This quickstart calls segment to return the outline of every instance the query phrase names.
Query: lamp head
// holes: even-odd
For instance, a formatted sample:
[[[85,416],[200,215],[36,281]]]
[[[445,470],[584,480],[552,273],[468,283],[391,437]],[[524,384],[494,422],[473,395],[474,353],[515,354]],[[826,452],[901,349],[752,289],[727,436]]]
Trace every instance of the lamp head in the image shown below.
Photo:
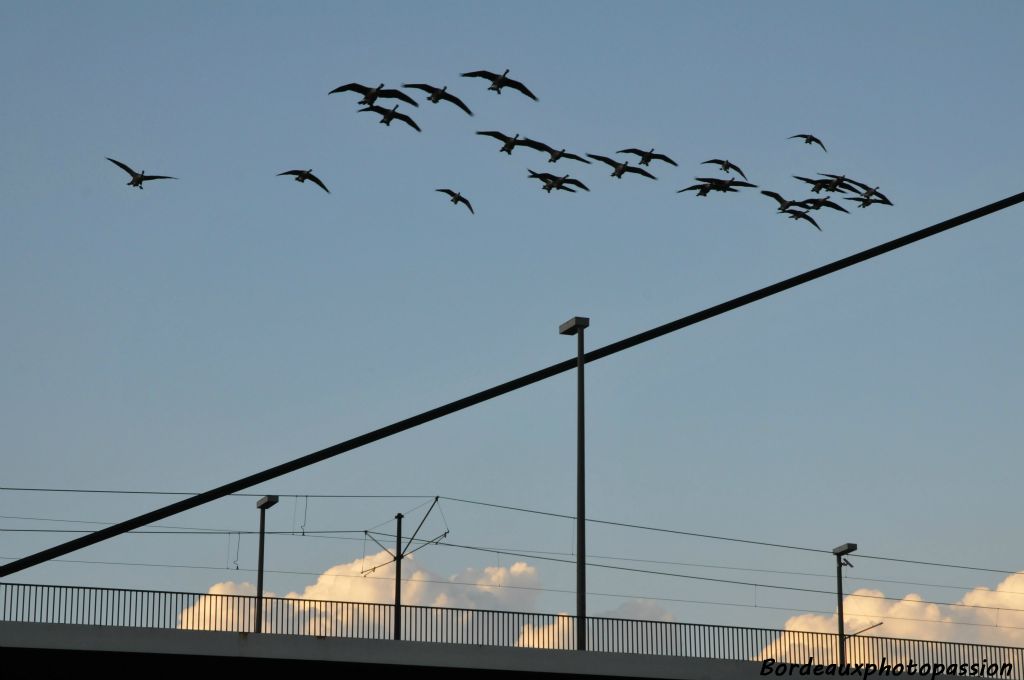
[[[563,335],[575,335],[580,331],[589,326],[589,318],[576,316],[560,325],[559,328],[559,333]]]
[[[277,495],[269,495],[263,497],[257,501],[257,508],[261,510],[265,510],[270,508],[277,504],[279,499]]]
[[[839,556],[844,556],[849,554],[857,550],[858,546],[854,543],[846,543],[837,547],[832,551],[834,555]]]

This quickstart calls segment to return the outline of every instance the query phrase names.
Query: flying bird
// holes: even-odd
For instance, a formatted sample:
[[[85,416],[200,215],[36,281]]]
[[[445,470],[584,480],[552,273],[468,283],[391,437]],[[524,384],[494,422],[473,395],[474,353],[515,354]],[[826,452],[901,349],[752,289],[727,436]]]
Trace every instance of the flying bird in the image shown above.
[[[831,209],[848,213],[849,211],[844,208],[840,205],[835,203],[826,197],[816,198],[806,199],[799,202],[799,205],[809,210],[817,210],[823,207],[831,208]]]
[[[485,70],[474,71],[460,74],[463,77],[480,77],[489,80],[491,84],[488,89],[500,94],[503,87],[510,87],[519,91],[537,102],[538,98],[521,82],[507,77],[510,69],[506,69],[503,74],[499,75]]]
[[[696,177],[695,179],[699,182],[710,184],[713,190],[718,191],[736,191],[735,187],[749,187],[756,188],[757,185],[736,179],[732,177],[726,179],[710,177]]]
[[[397,112],[398,104],[392,109],[387,109],[374,105],[357,110],[360,112],[372,112],[380,114],[382,117],[379,122],[389,126],[394,119],[401,120],[419,132],[422,131],[412,118],[405,114]]]
[[[447,92],[447,86],[440,88],[422,83],[403,83],[403,87],[410,88],[419,89],[429,93],[427,100],[435,104],[442,100],[446,100],[451,102],[465,111],[468,115],[473,116],[473,112],[468,108],[462,100],[452,94]]]
[[[736,165],[727,160],[715,159],[711,159],[703,162],[702,164],[716,164],[725,172],[735,171],[737,173],[745,179],[747,178],[743,171]]]
[[[831,181],[824,187],[826,191],[834,192],[836,191],[843,192],[847,191],[855,193],[860,193],[856,186],[847,179],[845,175],[837,175],[825,173],[817,173],[822,176],[831,178]]]
[[[637,155],[641,157],[639,164],[645,166],[649,165],[651,160],[661,160],[675,166],[679,165],[665,154],[655,153],[653,148],[647,151],[634,148],[629,148],[627,149],[620,150],[615,153],[629,153]]]
[[[408,95],[396,89],[384,89],[384,83],[380,83],[377,87],[372,88],[358,83],[351,83],[340,86],[329,92],[329,94],[339,93],[349,91],[354,91],[359,93],[363,96],[357,104],[368,106],[372,106],[378,98],[395,98],[418,107],[418,103]]]
[[[876,202],[892,205],[892,203],[885,195],[878,191],[878,187],[871,187],[864,183],[847,178],[846,181],[861,188],[861,198],[877,198]]]
[[[772,191],[762,190],[761,193],[772,198],[777,201],[779,205],[778,209],[779,213],[795,206],[804,206],[804,201],[798,201],[786,199],[776,192]]]
[[[453,204],[464,203],[472,214],[476,214],[469,200],[467,199],[458,192],[446,188],[444,189],[436,189],[437,192],[448,194],[451,198],[451,203]]]
[[[698,197],[705,197],[714,189],[713,185],[706,183],[700,183],[678,190],[677,193],[680,193],[688,191],[696,191]],[[722,191],[737,191],[736,189],[726,188]]]
[[[521,145],[529,147],[549,154],[548,162],[553,163],[563,158],[575,160],[588,164],[591,162],[584,158],[575,154],[569,153],[564,149],[556,150],[552,147],[544,143],[529,138],[525,138],[517,142]]]
[[[810,184],[812,185],[811,191],[814,193],[820,193],[823,189],[832,192],[844,193],[848,190],[841,187],[832,179],[813,179],[800,176],[793,176],[794,178]]]
[[[637,173],[652,179],[657,179],[654,175],[641,168],[629,165],[628,161],[617,161],[607,157],[588,153],[587,156],[591,158],[602,162],[613,167],[612,177],[621,178],[625,172]]]
[[[892,205],[891,201],[871,197],[869,196],[859,196],[855,197],[845,197],[845,200],[859,201],[858,208],[865,208],[871,205],[876,204]]]
[[[108,160],[127,172],[132,177],[126,186],[133,186],[142,189],[143,182],[158,179],[177,179],[176,177],[155,175],[146,175],[145,171],[137,172],[127,165],[114,159],[107,157]]]
[[[790,218],[796,220],[803,219],[809,222],[813,225],[820,231],[822,231],[820,227],[814,219],[805,211],[790,209],[788,209],[781,212],[786,213]]]
[[[538,173],[528,169],[529,177],[538,179],[542,181],[544,185],[542,189],[549,193],[554,189],[575,192],[575,190],[564,185],[568,184],[576,186],[586,191],[590,191],[588,187],[578,179],[572,178],[567,174],[563,176],[558,176],[548,173]]]
[[[276,176],[294,175],[295,181],[302,183],[308,180],[314,183],[324,190],[325,192],[330,193],[329,189],[325,185],[321,180],[312,173],[312,169],[307,170],[291,170],[280,173]]]
[[[511,155],[512,151],[516,146],[524,144],[524,140],[520,140],[518,133],[513,137],[510,137],[498,131],[477,131],[475,134],[489,136],[504,142],[499,151]]]
[[[803,139],[805,144],[817,143],[823,150],[827,152],[827,150],[821,140],[813,135],[809,134],[799,134],[789,137],[789,139],[798,138]]]

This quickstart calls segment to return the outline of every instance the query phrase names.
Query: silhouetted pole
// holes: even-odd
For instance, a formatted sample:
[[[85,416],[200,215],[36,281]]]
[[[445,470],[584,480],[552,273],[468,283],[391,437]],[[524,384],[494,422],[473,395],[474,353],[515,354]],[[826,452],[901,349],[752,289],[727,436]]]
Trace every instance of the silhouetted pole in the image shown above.
[[[577,521],[576,529],[577,539],[577,603],[576,626],[577,650],[587,649],[586,579],[585,555],[586,551],[585,532],[585,429],[584,406],[584,369],[585,363],[584,340],[584,329],[589,326],[589,317],[575,317],[559,326],[559,333],[565,335],[577,335],[577,398],[578,402],[577,415]]]
[[[846,543],[834,549],[833,552],[836,557],[837,589],[838,607],[838,632],[839,664],[842,668],[846,663],[846,639],[844,625],[842,570],[844,563],[850,564],[844,557],[857,549],[857,544],[851,543]]]
[[[257,595],[256,602],[255,615],[254,632],[258,633],[262,633],[263,597],[264,567],[265,511],[278,503],[278,496],[272,495],[268,495],[257,501],[257,506],[260,511],[260,522],[259,535],[258,558]]]
[[[394,626],[394,640],[401,640],[401,568],[403,556],[402,544],[402,523],[403,515],[399,512],[395,517],[397,523],[396,534],[395,571],[396,569],[395,584],[395,598],[393,624]]]

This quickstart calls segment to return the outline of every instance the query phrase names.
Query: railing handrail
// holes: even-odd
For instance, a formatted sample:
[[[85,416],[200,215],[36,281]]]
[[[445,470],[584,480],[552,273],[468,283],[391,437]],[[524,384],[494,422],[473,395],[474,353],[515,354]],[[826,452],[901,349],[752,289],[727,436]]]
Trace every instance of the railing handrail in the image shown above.
[[[202,627],[212,630],[249,630],[249,605],[256,600],[256,595],[208,593],[0,582],[0,620],[19,620],[159,627]],[[637,653],[710,656],[714,658],[750,658],[754,650],[795,643],[800,647],[829,650],[837,647],[838,633],[743,626],[605,617],[587,617],[587,628],[602,633],[604,640],[595,640],[594,649],[643,649]],[[430,641],[521,646],[538,646],[519,642],[527,632],[540,633],[547,644],[564,645],[565,630],[576,626],[577,616],[570,614],[416,605],[401,605],[410,614],[404,626]],[[386,619],[394,604],[264,596],[264,607],[287,630],[311,630],[310,626],[323,623],[335,636],[386,637]],[[848,644],[854,641],[873,650],[928,650],[962,659],[984,654],[1017,660],[1019,672],[1024,671],[1024,648],[996,644],[872,636],[847,636]],[[328,625],[316,617],[365,618],[357,624]],[[232,604],[227,610],[212,606],[219,602]],[[470,621],[476,628],[459,629]],[[203,610],[200,603],[214,603]],[[695,648],[701,654],[685,654]],[[554,626],[553,630],[543,631],[544,626]],[[129,609],[141,605],[142,611]]]

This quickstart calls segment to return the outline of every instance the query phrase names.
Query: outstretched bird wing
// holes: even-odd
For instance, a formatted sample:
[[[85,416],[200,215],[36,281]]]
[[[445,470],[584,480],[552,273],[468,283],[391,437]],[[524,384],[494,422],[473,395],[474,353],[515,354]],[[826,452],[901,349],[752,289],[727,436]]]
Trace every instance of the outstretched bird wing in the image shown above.
[[[375,105],[371,105],[364,108],[358,109],[358,112],[373,112],[382,115],[389,114],[391,111],[388,109]]]
[[[169,176],[149,175],[145,175],[140,178],[142,182],[146,181],[160,179],[177,179],[179,178]]]
[[[475,212],[469,200],[464,197],[460,196],[459,200],[465,204],[471,213],[471,214],[475,214]]]
[[[677,193],[694,190],[699,190],[708,185],[704,184],[697,184],[689,187],[678,190]]]
[[[481,135],[489,136],[499,140],[503,142],[509,142],[512,138],[500,132],[496,131],[477,131],[476,134]]]
[[[539,100],[522,82],[515,80],[506,78],[505,82],[505,86],[510,87],[519,91],[535,101]]]
[[[418,103],[407,94],[396,89],[383,89],[378,92],[378,97],[391,98],[396,98],[412,105],[418,107]]]
[[[349,91],[355,91],[365,96],[369,92],[371,88],[358,83],[351,83],[337,87],[328,93],[329,94],[339,93]]]
[[[565,158],[579,161],[588,164],[591,162],[578,155],[570,153],[564,152],[566,153],[562,153],[562,157]]]
[[[421,129],[411,117],[405,114],[401,113],[395,113],[394,117],[406,123],[413,128],[419,132],[421,132]]]
[[[637,173],[652,179],[657,179],[653,174],[642,168],[634,166],[628,166],[624,167],[626,172],[630,172]]]
[[[628,148],[620,150],[615,153],[629,153],[641,156],[643,156],[646,152],[642,150],[634,148]]]
[[[478,77],[485,78],[493,82],[499,78],[499,75],[485,70],[480,70],[476,71],[468,72],[460,74],[463,77]]]
[[[139,174],[127,165],[121,162],[111,158],[107,157],[107,161],[108,160],[116,165],[121,168],[133,177]]]
[[[419,89],[427,92],[431,94],[437,93],[441,89],[424,83],[403,83],[402,87],[408,88]]]
[[[546,144],[529,138],[524,138],[519,141],[520,145],[535,149],[544,152],[551,154],[555,152],[553,148]]]
[[[577,179],[573,178],[566,178],[562,181],[567,184],[571,184],[580,188],[586,191],[589,191],[589,188],[581,181]]]
[[[470,116],[474,115],[467,105],[459,98],[452,94],[446,91],[441,91],[440,97],[451,102],[466,112]]]
[[[778,202],[780,210],[789,204],[789,201],[785,199],[779,194],[773,191],[762,190],[761,193],[772,198]]]
[[[325,185],[320,179],[311,173],[307,173],[308,179],[316,184],[324,190],[325,192],[330,193],[329,189]]]
[[[587,156],[595,160],[600,161],[614,167],[618,167],[621,163],[607,157],[588,153]]]
[[[664,161],[669,163],[674,166],[678,166],[678,164],[672,159],[666,155],[658,153],[651,154],[651,159],[656,159]]]

